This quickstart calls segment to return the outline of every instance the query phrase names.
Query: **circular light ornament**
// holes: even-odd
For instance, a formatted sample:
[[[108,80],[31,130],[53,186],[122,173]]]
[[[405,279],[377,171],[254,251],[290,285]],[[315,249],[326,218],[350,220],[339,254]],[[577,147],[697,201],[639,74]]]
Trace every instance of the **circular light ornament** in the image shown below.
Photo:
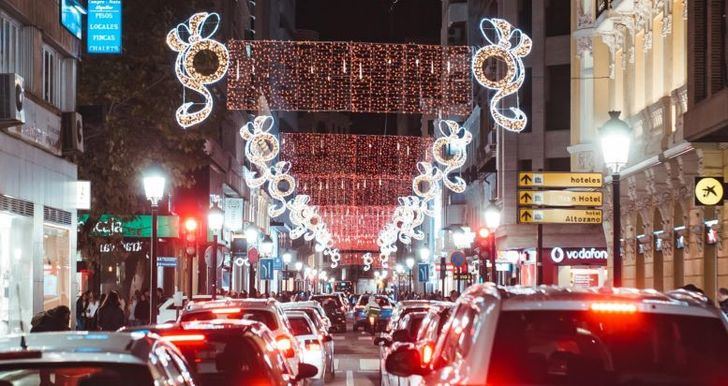
[[[517,92],[522,85],[525,77],[525,69],[522,59],[530,53],[533,41],[519,29],[515,28],[505,20],[496,18],[488,19],[481,19],[480,29],[483,36],[489,45],[482,47],[474,54],[471,67],[473,74],[478,83],[487,88],[497,91],[490,101],[490,112],[496,124],[509,131],[520,132],[527,126],[527,116],[517,105],[509,107],[510,115],[504,115],[499,108],[503,99]],[[505,75],[499,79],[491,79],[487,77],[483,67],[489,58],[495,58],[504,63],[506,70]]]
[[[229,53],[224,44],[210,38],[218,29],[221,17],[216,13],[201,12],[191,16],[186,23],[182,23],[168,33],[166,40],[167,45],[174,51],[178,53],[175,63],[175,72],[178,79],[183,86],[200,94],[204,99],[203,107],[196,111],[190,111],[195,102],[184,102],[176,111],[176,119],[179,125],[186,128],[202,122],[211,114],[213,104],[212,95],[206,86],[220,80],[228,70],[229,62]],[[215,57],[217,64],[215,68],[208,73],[201,72],[195,66],[195,58],[203,52],[210,53]]]

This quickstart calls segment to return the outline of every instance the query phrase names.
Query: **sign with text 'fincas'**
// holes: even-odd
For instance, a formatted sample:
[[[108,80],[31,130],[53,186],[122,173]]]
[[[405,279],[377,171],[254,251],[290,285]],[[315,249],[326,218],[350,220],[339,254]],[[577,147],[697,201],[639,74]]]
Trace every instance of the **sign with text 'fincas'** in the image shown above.
[[[565,188],[600,188],[603,184],[603,179],[601,173],[582,173],[560,172],[519,172],[518,181],[518,187],[542,187]]]
[[[583,192],[560,190],[547,190],[543,191],[531,190],[518,190],[519,205],[528,206],[562,206],[566,207],[573,206],[601,206],[603,203],[603,192]]]
[[[529,223],[540,224],[550,223],[569,224],[602,224],[602,210],[598,209],[533,209],[519,208],[519,223]]]

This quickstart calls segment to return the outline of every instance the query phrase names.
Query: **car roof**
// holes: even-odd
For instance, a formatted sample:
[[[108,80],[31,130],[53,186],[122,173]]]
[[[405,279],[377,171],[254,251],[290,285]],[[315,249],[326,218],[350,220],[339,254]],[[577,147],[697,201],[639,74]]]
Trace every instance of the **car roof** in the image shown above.
[[[209,310],[218,308],[237,307],[251,309],[270,309],[276,306],[279,303],[274,299],[224,299],[222,300],[200,302],[191,302],[185,307],[184,312],[193,312]]]
[[[160,340],[156,334],[137,332],[133,333],[72,331],[74,332],[53,332],[28,334],[24,335],[25,343],[29,351],[42,351],[42,358],[19,360],[28,363],[49,362],[95,362],[104,363],[113,362],[129,364],[145,364],[154,345]],[[0,337],[0,352],[6,353],[21,351],[21,334]],[[18,359],[7,358],[4,360],[0,360],[0,364],[19,361]]]
[[[280,303],[281,308],[285,309],[296,308],[317,308],[321,307],[320,303],[316,301],[301,301],[297,302],[294,302]]]
[[[524,287],[518,286],[508,287],[496,286],[491,283],[472,285],[457,302],[471,302],[477,298],[490,297],[495,297],[500,299],[504,310],[529,310],[533,309],[552,310],[587,310],[590,303],[599,302],[627,302],[636,304],[641,311],[646,312],[683,314],[690,315],[719,317],[717,309],[707,302],[707,298],[698,293],[682,290],[671,291],[664,293],[651,289],[615,288],[574,288],[542,285],[537,287]]]

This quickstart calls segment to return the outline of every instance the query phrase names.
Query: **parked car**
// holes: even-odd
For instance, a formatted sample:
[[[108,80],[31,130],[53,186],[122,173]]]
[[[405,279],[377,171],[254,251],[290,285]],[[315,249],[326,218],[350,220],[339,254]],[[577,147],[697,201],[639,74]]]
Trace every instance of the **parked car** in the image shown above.
[[[393,325],[402,317],[412,312],[425,312],[429,310],[432,306],[438,304],[438,301],[426,300],[404,300],[397,302],[393,310],[389,325],[387,326],[386,331],[393,331]]]
[[[328,380],[332,378],[334,374],[334,364],[333,357],[329,358],[327,354],[326,345],[333,342],[332,336],[321,334],[312,321],[305,312],[290,310],[286,313],[294,335],[302,349],[302,361],[309,363],[317,367],[318,371],[313,378],[321,380]]]
[[[340,296],[329,294],[323,294],[311,296],[311,300],[319,302],[323,308],[332,325],[333,332],[346,332],[346,316],[347,308]]]
[[[144,326],[125,328],[121,332],[149,332],[158,334],[166,341],[174,344],[184,356],[198,385],[205,386],[235,386],[243,384],[250,385],[292,385],[300,383],[307,378],[313,377],[319,370],[311,363],[299,363],[299,370],[294,372],[280,350],[272,349],[276,347],[276,342],[271,332],[264,324],[254,321],[224,319],[220,320],[185,322],[173,325]]]
[[[356,331],[360,328],[368,328],[368,321],[366,313],[366,307],[370,296],[374,296],[381,309],[375,330],[379,331],[383,331],[392,317],[393,307],[394,304],[392,300],[383,295],[378,295],[363,294],[359,298],[354,309],[354,318],[353,331]]]
[[[375,344],[380,346],[381,378],[381,384],[385,386],[394,385],[408,384],[406,379],[400,380],[395,374],[388,374],[384,365],[387,357],[393,351],[399,349],[400,346],[405,345],[409,347],[415,347],[416,339],[421,324],[427,314],[424,310],[417,312],[412,312],[399,319],[392,331],[391,336],[388,332],[375,340]]]
[[[218,319],[241,319],[258,321],[264,324],[271,330],[276,342],[276,346],[283,352],[294,372],[298,369],[302,351],[292,333],[290,325],[279,303],[273,299],[226,299],[199,303],[191,302],[183,311],[179,319],[180,322],[203,321]]]
[[[140,386],[172,385],[191,386],[195,384],[186,360],[173,344],[154,335],[142,333],[131,334],[112,332],[57,332],[53,333],[37,333],[26,335],[9,335],[0,337],[0,385],[7,386],[44,385],[121,386],[129,385]]]
[[[486,283],[470,287],[457,301],[455,310],[438,341],[430,363],[425,364],[418,348],[404,346],[388,355],[385,363],[386,371],[402,377],[421,376],[420,384],[539,385],[675,385],[708,386],[728,384],[728,322],[714,306],[683,292],[663,294],[653,290],[621,289],[584,289],[549,287],[527,288],[519,287],[505,288]]]

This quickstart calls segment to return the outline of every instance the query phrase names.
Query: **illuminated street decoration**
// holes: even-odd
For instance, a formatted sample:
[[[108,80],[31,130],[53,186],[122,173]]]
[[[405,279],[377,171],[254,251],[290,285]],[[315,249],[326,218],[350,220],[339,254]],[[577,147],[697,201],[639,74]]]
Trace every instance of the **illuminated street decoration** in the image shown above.
[[[372,254],[370,253],[365,253],[362,257],[363,265],[364,263],[363,270],[366,271],[367,271],[371,269],[371,266],[373,262]]]
[[[490,101],[490,112],[496,124],[509,131],[520,132],[527,126],[527,116],[517,105],[508,108],[510,115],[504,115],[499,107],[504,98],[517,92],[523,84],[525,73],[523,58],[529,54],[532,46],[532,40],[519,29],[515,28],[508,22],[502,19],[481,19],[480,29],[483,36],[489,44],[477,50],[472,60],[472,72],[478,83],[487,88],[496,91]],[[489,79],[486,75],[484,68],[486,61],[491,58],[496,58],[505,64],[506,73],[501,79]]]
[[[459,193],[465,192],[466,182],[460,176],[451,177],[452,173],[460,168],[465,164],[467,156],[467,146],[472,140],[472,135],[456,122],[449,120],[441,120],[439,123],[439,129],[442,135],[434,143],[432,147],[433,157],[437,163],[443,166],[442,174],[444,186],[454,192]],[[448,149],[453,154],[448,154]]]
[[[200,94],[204,99],[203,107],[196,111],[191,111],[195,102],[185,102],[176,110],[176,117],[178,124],[184,128],[190,127],[203,121],[210,115],[213,105],[212,96],[209,90],[204,86],[220,81],[227,71],[229,62],[229,54],[227,48],[220,42],[210,39],[218,29],[221,17],[216,13],[201,12],[191,16],[187,22],[180,24],[169,32],[166,39],[167,45],[174,51],[178,53],[175,63],[175,74],[183,86]],[[194,65],[195,57],[202,52],[210,52],[216,57],[217,67],[209,74],[200,72]]]

